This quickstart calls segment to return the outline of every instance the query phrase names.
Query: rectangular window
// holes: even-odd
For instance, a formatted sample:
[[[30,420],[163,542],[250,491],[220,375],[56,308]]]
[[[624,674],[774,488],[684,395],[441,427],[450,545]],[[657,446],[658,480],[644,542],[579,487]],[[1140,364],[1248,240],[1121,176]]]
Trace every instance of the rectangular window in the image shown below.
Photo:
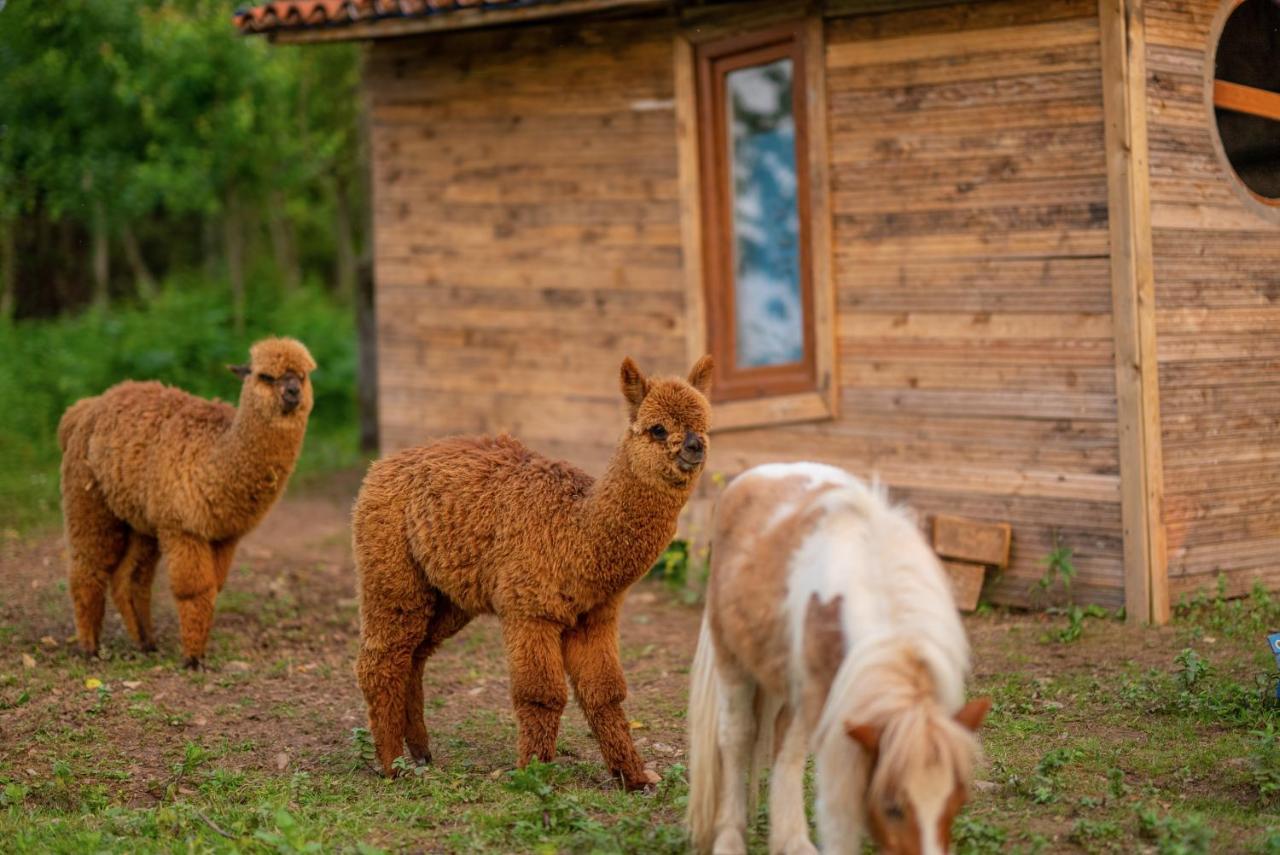
[[[816,385],[813,278],[804,26],[794,25],[698,45],[693,52],[697,75],[697,109],[707,347],[716,359],[713,398],[728,401],[813,391]]]

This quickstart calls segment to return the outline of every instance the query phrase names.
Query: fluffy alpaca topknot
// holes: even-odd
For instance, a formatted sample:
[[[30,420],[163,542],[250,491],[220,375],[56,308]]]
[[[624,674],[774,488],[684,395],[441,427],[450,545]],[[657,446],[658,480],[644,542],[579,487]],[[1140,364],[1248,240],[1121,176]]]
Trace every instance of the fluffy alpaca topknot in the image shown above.
[[[271,337],[256,342],[250,349],[250,358],[252,369],[278,377],[291,370],[299,374],[304,375],[314,371],[317,366],[308,349],[298,340],[288,337]]]

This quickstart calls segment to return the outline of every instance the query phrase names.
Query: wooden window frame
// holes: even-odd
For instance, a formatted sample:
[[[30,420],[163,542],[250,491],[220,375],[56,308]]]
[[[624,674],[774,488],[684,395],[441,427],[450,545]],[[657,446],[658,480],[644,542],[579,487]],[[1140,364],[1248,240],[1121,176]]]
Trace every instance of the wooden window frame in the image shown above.
[[[714,429],[719,430],[836,418],[839,393],[835,367],[835,304],[831,270],[831,233],[828,172],[823,23],[819,16],[743,32],[718,28],[676,36],[675,67],[682,226],[688,308],[688,348],[690,356],[711,352],[718,363],[713,381]],[[727,178],[728,159],[722,156],[727,134],[722,84],[724,72],[772,61],[786,56],[792,59],[796,130],[797,202],[800,225],[800,256],[805,332],[805,355],[801,363],[745,369],[735,367],[734,259]],[[712,304],[720,308],[720,317],[712,317],[708,310]]]

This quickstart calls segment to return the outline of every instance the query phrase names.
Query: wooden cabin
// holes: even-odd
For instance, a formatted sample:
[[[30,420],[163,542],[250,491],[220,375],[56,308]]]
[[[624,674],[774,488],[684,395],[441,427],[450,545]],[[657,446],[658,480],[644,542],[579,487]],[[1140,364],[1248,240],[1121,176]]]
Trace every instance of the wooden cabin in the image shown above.
[[[451,433],[511,430],[540,450],[601,470],[624,423],[615,374],[623,354],[658,372],[681,372],[704,350],[717,355],[712,469],[727,476],[759,462],[816,458],[880,479],[925,514],[943,513],[1013,524],[1013,560],[986,591],[994,601],[1026,605],[1056,543],[1072,549],[1076,600],[1126,606],[1130,618],[1163,622],[1179,599],[1224,579],[1229,595],[1280,580],[1280,287],[1280,9],[1274,0],[827,0],[823,2],[673,2],[666,0],[319,0],[268,3],[238,14],[237,26],[284,43],[363,41],[371,142],[381,442],[385,452]],[[722,479],[704,478],[706,501]]]

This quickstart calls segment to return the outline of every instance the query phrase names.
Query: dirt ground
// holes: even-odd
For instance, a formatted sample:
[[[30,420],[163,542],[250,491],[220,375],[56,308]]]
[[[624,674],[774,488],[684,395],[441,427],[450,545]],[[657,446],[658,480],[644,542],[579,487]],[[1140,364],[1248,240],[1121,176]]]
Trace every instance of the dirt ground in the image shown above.
[[[175,613],[162,566],[155,591],[159,653],[137,654],[110,606],[104,632],[105,661],[88,662],[76,655],[61,536],[54,530],[23,537],[0,526],[0,831],[7,781],[38,795],[42,810],[59,805],[49,772],[65,762],[82,786],[102,786],[105,805],[142,812],[191,797],[207,811],[218,809],[218,776],[241,775],[236,781],[311,783],[327,799],[362,798],[384,811],[412,816],[402,829],[354,820],[343,840],[371,840],[390,849],[457,852],[460,830],[499,808],[467,788],[472,780],[499,791],[514,762],[514,730],[499,628],[491,617],[475,621],[427,664],[425,697],[436,765],[455,777],[420,783],[443,807],[430,818],[413,814],[421,794],[389,796],[369,769],[361,768],[351,729],[365,725],[363,702],[351,671],[358,643],[358,613],[347,517],[358,474],[287,496],[243,543],[218,606],[206,673],[181,671]],[[997,701],[985,734],[986,758],[960,836],[960,852],[1026,851],[1280,852],[1280,811],[1251,784],[1250,730],[1271,715],[1232,687],[1267,671],[1266,651],[1247,633],[1232,637],[1192,621],[1149,630],[1110,619],[1089,619],[1079,642],[1053,642],[1065,619],[999,610],[967,619],[975,660],[974,688]],[[628,596],[620,633],[631,695],[627,704],[641,752],[659,772],[677,779],[685,756],[684,705],[700,613],[654,582],[644,582]],[[581,715],[572,707],[564,719],[559,754],[580,794],[612,789]],[[668,803],[619,802],[573,809],[609,825],[617,805],[645,804],[645,820],[678,835],[678,794]],[[1198,650],[1212,675],[1176,698],[1179,650]],[[539,851],[641,851],[627,843],[579,849],[573,823]],[[494,831],[474,846],[487,851],[526,851],[520,829]],[[192,745],[215,747],[217,774],[191,775]],[[237,820],[233,804],[224,813],[196,813],[195,830]],[[334,808],[323,805],[310,815],[321,826]],[[307,811],[305,799],[286,793],[287,804]],[[10,807],[10,827],[30,830]],[[344,796],[349,779],[364,790]]]

